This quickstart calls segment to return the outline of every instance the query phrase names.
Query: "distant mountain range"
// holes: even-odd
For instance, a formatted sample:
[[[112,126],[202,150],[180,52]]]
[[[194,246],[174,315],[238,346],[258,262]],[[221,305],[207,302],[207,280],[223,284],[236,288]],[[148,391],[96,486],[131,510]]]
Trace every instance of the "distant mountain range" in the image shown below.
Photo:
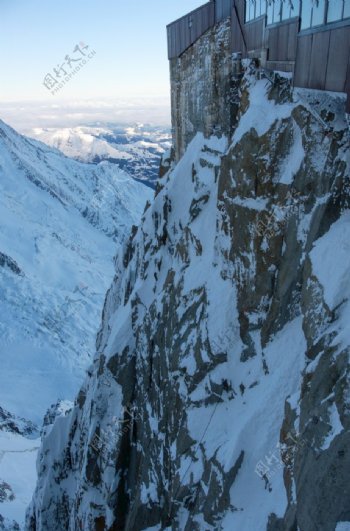
[[[67,128],[37,128],[27,131],[28,135],[62,151],[66,155],[82,162],[95,163],[106,161],[116,164],[136,179],[140,180],[153,187],[157,178],[161,156],[171,148],[171,134],[168,128],[139,124],[131,126],[107,124],[102,126],[86,126]]]

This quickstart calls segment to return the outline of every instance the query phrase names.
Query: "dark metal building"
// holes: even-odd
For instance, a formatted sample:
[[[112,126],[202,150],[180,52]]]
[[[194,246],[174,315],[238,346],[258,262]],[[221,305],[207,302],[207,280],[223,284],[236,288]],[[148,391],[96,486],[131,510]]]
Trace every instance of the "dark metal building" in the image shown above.
[[[258,58],[267,69],[293,72],[294,86],[300,87],[341,92],[348,94],[347,112],[350,112],[350,0],[291,0],[227,0],[211,0],[204,5],[167,26],[168,42],[168,54],[169,60],[178,57],[202,35],[217,23],[226,18],[231,17],[232,53],[239,53],[244,57]]]

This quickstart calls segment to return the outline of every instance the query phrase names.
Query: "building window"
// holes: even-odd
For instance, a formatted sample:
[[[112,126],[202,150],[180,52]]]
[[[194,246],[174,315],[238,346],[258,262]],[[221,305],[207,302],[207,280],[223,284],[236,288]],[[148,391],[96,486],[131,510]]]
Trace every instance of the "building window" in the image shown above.
[[[311,23],[312,27],[321,25],[325,23],[325,14],[326,0],[318,0],[318,2],[313,5],[312,15],[312,19]],[[335,0],[331,0],[332,2]]]
[[[309,28],[311,27],[312,13],[313,4],[313,0],[302,0],[301,21],[301,29]]]
[[[350,0],[344,0],[344,9],[343,18],[346,18],[350,17]]]
[[[266,0],[257,0],[256,7],[256,13],[255,11],[256,18],[260,16],[262,16],[266,14],[267,4],[266,5]]]
[[[268,0],[267,15],[267,24],[274,24],[295,17],[299,16],[300,12],[300,0]]]
[[[331,22],[336,21],[342,19],[343,4],[343,0],[331,0],[328,5],[327,18],[327,22]]]
[[[266,14],[266,0],[245,0],[245,22],[248,22]]]
[[[285,20],[291,18],[291,13],[290,15],[291,9],[289,2],[283,2],[282,5],[282,20]]]
[[[301,25],[301,29],[305,29],[345,19],[350,17],[350,0],[317,0],[302,0]]]
[[[341,20],[350,16],[350,0],[328,0],[327,22],[332,22],[336,21]]]
[[[321,25],[325,23],[326,0],[318,0],[317,2],[314,0],[302,0],[301,23],[301,29],[304,29]]]

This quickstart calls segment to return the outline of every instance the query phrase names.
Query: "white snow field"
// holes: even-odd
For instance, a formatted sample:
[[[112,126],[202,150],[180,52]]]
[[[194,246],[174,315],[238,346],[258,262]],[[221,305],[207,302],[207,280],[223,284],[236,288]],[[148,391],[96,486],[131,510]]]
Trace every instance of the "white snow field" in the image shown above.
[[[0,121],[0,406],[11,413],[28,419],[40,426],[47,408],[59,399],[73,399],[95,350],[95,341],[105,295],[113,277],[113,256],[132,226],[138,223],[147,200],[151,200],[153,193],[151,189],[137,182],[115,165],[105,162],[97,165],[78,162],[68,158],[58,151],[39,142],[25,138]],[[0,515],[23,524],[25,506],[30,500],[36,479],[35,460],[39,441],[31,440],[18,434],[2,431],[0,426],[0,490],[2,481],[10,485],[16,499],[0,503]]]

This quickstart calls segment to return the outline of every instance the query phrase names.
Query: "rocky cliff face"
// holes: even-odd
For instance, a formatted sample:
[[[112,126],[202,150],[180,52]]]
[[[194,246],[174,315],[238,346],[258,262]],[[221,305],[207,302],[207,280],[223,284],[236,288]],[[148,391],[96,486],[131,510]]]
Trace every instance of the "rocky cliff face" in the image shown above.
[[[349,199],[349,139],[342,98],[302,92],[292,94],[288,81],[277,76],[271,81],[261,78],[250,65],[242,78],[236,81],[238,99],[232,137],[196,134],[178,164],[173,164],[159,183],[154,203],[146,209],[140,227],[134,230],[127,245],[116,259],[115,281],[107,294],[94,362],[72,410],[58,418],[44,439],[38,462],[39,480],[26,522],[29,530],[176,530],[293,531],[334,531],[350,520],[349,451],[350,406],[349,317],[350,228]]]
[[[231,134],[235,121],[237,109],[237,81],[235,69],[232,62],[231,43],[231,25],[230,20],[226,19],[208,31],[196,42],[182,54],[180,58],[175,58],[170,61],[171,97],[173,136],[176,160],[179,160],[184,153],[189,143],[199,130],[207,136],[214,134]]]

